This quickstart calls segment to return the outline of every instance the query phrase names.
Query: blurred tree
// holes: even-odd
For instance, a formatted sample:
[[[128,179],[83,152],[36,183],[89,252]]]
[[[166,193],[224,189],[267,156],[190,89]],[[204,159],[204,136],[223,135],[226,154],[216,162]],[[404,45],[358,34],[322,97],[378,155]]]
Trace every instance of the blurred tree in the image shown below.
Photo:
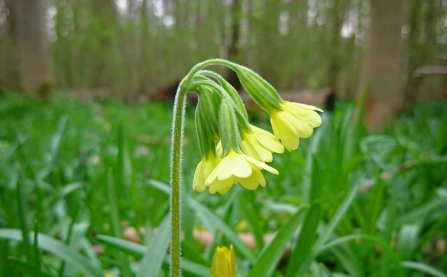
[[[22,89],[28,94],[33,96],[37,95],[43,97],[49,96],[53,90],[54,84],[54,78],[51,60],[51,56],[49,40],[47,35],[45,23],[45,0],[39,0],[29,1],[25,0],[20,0],[16,1],[18,42],[21,60],[20,73],[20,81]]]
[[[405,71],[405,77],[406,79],[404,91],[404,98],[403,109],[406,109],[415,103],[417,96],[417,90],[421,85],[423,78],[420,76],[414,76],[415,71],[420,67],[431,63],[436,53],[437,39],[436,25],[438,20],[442,17],[445,12],[443,10],[441,1],[425,0],[415,0],[410,2],[409,7],[408,24],[406,27],[406,32],[409,32],[406,47],[406,54],[407,61]]]
[[[7,0],[2,3],[0,0],[0,75],[0,91],[11,90],[17,90],[20,88],[18,60],[19,62],[19,53],[16,51],[17,47],[17,42],[16,35],[17,31],[16,16],[13,3],[13,0]]]
[[[404,22],[405,10],[405,0],[396,0],[392,1],[382,0],[371,0],[370,23],[364,53],[358,92],[360,96],[366,88],[365,123],[369,129],[376,129],[382,125],[396,114],[400,107],[402,100],[402,90],[401,85],[402,81],[401,68],[403,63],[401,30]]]

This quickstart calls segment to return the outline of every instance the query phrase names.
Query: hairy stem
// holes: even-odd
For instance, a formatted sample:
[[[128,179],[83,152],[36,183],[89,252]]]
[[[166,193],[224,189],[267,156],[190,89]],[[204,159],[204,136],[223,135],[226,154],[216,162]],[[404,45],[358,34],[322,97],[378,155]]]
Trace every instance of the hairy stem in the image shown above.
[[[184,122],[184,113],[186,101],[186,91],[182,87],[183,80],[178,89],[176,96],[174,108],[171,138],[170,176],[171,194],[170,202],[171,218],[171,260],[170,271],[172,277],[181,277],[181,272],[180,266],[181,246],[180,236],[181,228],[181,216],[180,201],[182,166],[182,146]]]
[[[171,196],[170,200],[171,222],[171,251],[170,256],[171,260],[170,269],[171,277],[181,277],[180,261],[181,259],[181,243],[180,239],[181,227],[181,205],[180,201],[181,197],[182,157],[182,149],[184,122],[184,116],[186,101],[186,95],[188,91],[188,88],[193,79],[194,75],[202,68],[214,64],[218,64],[230,67],[231,63],[227,61],[219,59],[212,59],[196,65],[181,82],[177,91],[175,101],[171,134],[170,174]]]

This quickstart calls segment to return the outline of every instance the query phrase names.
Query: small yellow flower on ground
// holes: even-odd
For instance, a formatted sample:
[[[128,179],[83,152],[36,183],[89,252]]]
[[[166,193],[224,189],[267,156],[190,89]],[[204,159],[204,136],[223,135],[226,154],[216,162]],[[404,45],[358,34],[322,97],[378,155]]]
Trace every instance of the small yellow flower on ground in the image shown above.
[[[283,110],[271,109],[271,122],[274,134],[281,142],[288,151],[298,149],[299,142],[299,138],[307,138],[311,136],[313,132],[313,128],[320,126],[322,122],[320,115],[315,111],[323,112],[322,110],[314,106],[290,102],[284,102],[280,104],[282,109]]]
[[[284,153],[284,147],[274,135],[262,129],[252,125],[250,125],[251,131],[243,130],[242,132],[243,138],[241,143],[243,152],[249,156],[262,162],[271,162],[273,159],[272,152],[280,153]]]
[[[236,277],[235,266],[235,254],[234,250],[233,245],[230,245],[230,249],[224,246],[222,247],[217,247],[216,251],[214,255],[213,260],[211,271],[211,277]]]
[[[227,155],[221,160],[217,166],[205,180],[205,185],[209,186],[209,190],[211,194],[218,192],[222,194],[226,193],[234,184],[239,183],[247,189],[252,190],[256,189],[260,185],[264,187],[266,183],[261,171],[263,169],[277,175],[278,171],[262,162],[255,159],[245,154],[234,151],[234,149],[230,149]]]
[[[109,273],[106,273],[104,277],[113,277],[113,275]]]
[[[207,186],[205,185],[205,181],[207,178],[216,167],[219,164],[220,158],[216,157],[214,153],[210,152],[207,158],[203,158],[199,163],[196,168],[193,181],[193,190],[200,192],[202,192],[206,190]]]

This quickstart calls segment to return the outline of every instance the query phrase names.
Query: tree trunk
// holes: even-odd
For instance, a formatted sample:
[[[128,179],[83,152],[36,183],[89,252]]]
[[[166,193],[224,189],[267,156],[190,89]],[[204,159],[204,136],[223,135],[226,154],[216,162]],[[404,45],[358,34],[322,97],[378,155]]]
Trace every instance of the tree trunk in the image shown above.
[[[45,0],[35,0],[31,1],[23,0],[16,1],[18,43],[21,61],[20,70],[20,81],[22,89],[29,95],[34,96],[48,97],[53,90],[54,82],[54,77],[51,62],[51,58],[49,40],[47,36],[45,24]]]
[[[401,51],[402,47],[401,29],[404,21],[404,8],[405,0],[371,0],[370,21],[370,27],[365,47],[358,91],[359,98],[366,89],[365,119],[364,119],[367,126],[370,130],[374,130],[380,127],[388,120],[392,119],[400,107],[402,100],[401,75],[401,69],[403,58]]]

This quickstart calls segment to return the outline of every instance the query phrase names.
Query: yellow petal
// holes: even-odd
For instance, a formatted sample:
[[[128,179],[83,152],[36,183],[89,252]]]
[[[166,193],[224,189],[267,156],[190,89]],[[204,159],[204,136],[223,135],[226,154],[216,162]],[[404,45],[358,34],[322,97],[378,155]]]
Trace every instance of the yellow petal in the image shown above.
[[[248,156],[244,157],[250,162],[254,165],[251,166],[258,166],[258,167],[268,171],[273,174],[279,175],[277,174],[279,174],[277,170],[274,168],[269,166],[263,162],[261,162],[252,158]]]
[[[255,147],[248,136],[245,136],[241,143],[242,149],[245,154],[259,160],[261,157],[258,153],[257,149]]]
[[[216,180],[217,180],[217,176],[218,176],[222,167],[222,161],[224,160],[221,160],[221,161],[205,180],[205,185],[208,186]]]
[[[263,146],[258,140],[254,133],[246,133],[243,140],[242,141],[242,149],[245,154],[258,160],[263,161],[272,162],[273,158],[271,151]]]
[[[229,250],[225,247],[221,247],[223,248],[218,247],[215,253],[213,260],[211,272],[212,277],[219,277],[230,276],[230,272],[228,264],[226,252]]]
[[[228,179],[224,180],[221,181],[217,179],[213,182],[211,183],[209,187],[209,191],[211,194],[215,194],[217,192],[220,194],[224,194],[229,191],[235,182],[235,177],[233,176]]]
[[[245,158],[246,155],[230,150],[227,156],[223,158],[220,164],[222,164],[218,177],[219,180],[224,180],[229,178],[233,176],[241,178],[245,178],[251,175],[252,169],[249,164]]]
[[[274,135],[262,129],[255,126],[251,125],[251,127],[253,131],[256,136],[256,138],[262,145],[268,149],[273,152],[279,153],[283,153],[284,151],[284,147]]]
[[[260,185],[264,187],[265,187],[266,184],[265,179],[263,175],[260,171],[261,170],[253,170],[253,171],[252,175],[246,178],[243,178],[239,179],[240,184],[245,188],[249,190],[254,190]]]
[[[199,192],[203,192],[206,188],[205,184],[204,183],[205,180],[204,179],[203,171],[204,167],[204,160],[200,161],[196,168],[193,181],[193,190],[195,190]]]
[[[317,108],[313,106],[297,103],[293,103],[289,102],[288,103],[285,107],[286,110],[291,113],[298,118],[304,123],[310,127],[313,128],[320,126],[322,122],[321,117],[316,111],[315,113],[316,110],[322,112],[324,112],[322,110]]]
[[[289,121],[293,121],[293,117],[285,111],[281,111],[272,113],[271,122],[273,130],[275,135],[281,142],[287,150],[294,150],[298,148],[299,142],[299,137],[294,127]]]
[[[236,277],[236,273],[235,266],[236,265],[235,254],[234,248],[232,244],[230,244],[229,262],[230,268],[230,276],[228,277]]]
[[[224,246],[225,247],[217,247],[216,251],[214,255],[211,270],[211,277],[236,277],[235,266],[235,254],[234,249],[232,245],[230,245],[230,250]]]

